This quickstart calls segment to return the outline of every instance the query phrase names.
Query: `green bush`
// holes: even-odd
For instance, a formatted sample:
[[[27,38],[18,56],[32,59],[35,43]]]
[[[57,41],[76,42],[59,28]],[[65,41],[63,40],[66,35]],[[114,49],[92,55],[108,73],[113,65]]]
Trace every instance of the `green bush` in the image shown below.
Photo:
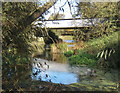
[[[106,48],[107,47],[109,47],[114,48],[115,46],[113,45],[118,43],[118,32],[115,32],[113,33],[112,34],[108,36],[104,36],[96,39],[96,38],[88,41],[87,43],[86,41],[86,48],[84,50],[88,51],[92,51],[91,50],[97,53]],[[120,32],[120,31],[119,30],[119,32]],[[112,45],[112,46],[111,47],[111,45]]]
[[[29,64],[31,59],[27,54],[21,55],[23,54],[18,54],[15,50],[15,48],[13,52],[13,49],[9,50],[11,51],[4,51],[2,54],[2,59],[3,63],[1,64],[6,65],[6,64],[10,65],[14,65],[18,64],[16,65],[20,64],[18,65],[23,64]]]
[[[81,65],[85,64],[83,65],[93,66],[97,65],[99,62],[98,60],[99,58],[103,58],[105,61],[103,62],[104,66],[106,63],[104,62],[107,62],[107,66],[111,68],[111,67],[113,68],[117,68],[120,63],[120,58],[119,56],[120,52],[118,44],[119,43],[118,34],[120,34],[120,31],[116,32],[115,32],[108,36],[104,36],[99,38],[90,40],[87,42],[85,42],[85,45],[86,47],[80,50],[77,50],[78,54],[77,52],[78,55],[72,55],[67,59],[69,59],[69,63],[72,65]],[[68,54],[70,54],[69,51]],[[98,63],[96,63],[97,61]]]
[[[104,60],[101,65],[105,65],[105,68],[118,68],[119,62],[119,56],[118,58],[119,52],[119,45],[118,47],[119,43],[119,39],[118,37],[120,33],[120,31],[116,32],[115,32],[108,36],[103,36],[103,37],[91,40],[88,42],[86,42],[87,47],[83,50],[94,52],[95,55],[97,52],[97,57],[99,58],[103,58]],[[107,66],[106,64],[107,62]]]
[[[93,66],[95,66],[98,59],[97,60],[96,55],[93,55],[85,53],[79,53],[81,54],[71,56],[70,58],[69,56],[69,61],[70,65],[80,65],[78,66],[82,65]]]
[[[73,51],[68,51],[63,54],[67,57],[69,57],[73,55]]]

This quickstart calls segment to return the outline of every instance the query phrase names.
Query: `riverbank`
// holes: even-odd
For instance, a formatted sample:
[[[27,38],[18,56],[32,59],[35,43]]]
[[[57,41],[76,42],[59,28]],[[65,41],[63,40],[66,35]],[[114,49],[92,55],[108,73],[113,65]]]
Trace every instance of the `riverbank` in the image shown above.
[[[118,87],[117,83],[116,82],[112,82],[110,81],[110,77],[111,77],[109,73],[104,74],[102,71],[98,71],[97,70],[97,76],[92,76],[92,77],[90,76],[80,75],[80,83],[74,83],[66,85],[62,84],[52,83],[54,82],[48,82],[36,80],[32,80],[31,75],[31,71],[30,69],[32,68],[27,68],[27,66],[19,65],[14,66],[10,65],[6,70],[7,74],[6,72],[3,76],[3,80],[2,84],[3,88],[2,87],[3,91],[15,91],[19,92],[18,91],[22,92],[31,91],[31,92],[38,91],[42,91],[40,92],[45,91],[50,92],[54,91],[58,92],[65,91],[80,91],[84,92],[88,91],[88,93],[91,91],[96,92],[103,91],[105,93],[105,92],[109,92],[111,93],[115,92],[117,93],[118,89],[117,87]],[[14,71],[14,67],[16,67],[15,73]],[[106,78],[102,76],[106,76],[108,78]],[[9,71],[7,70],[8,68],[9,70]],[[99,76],[101,75],[102,77]],[[115,71],[114,73],[116,73]],[[4,71],[5,73],[5,70]],[[98,73],[99,72],[99,75]]]
[[[120,31],[112,33],[108,36],[104,36],[99,38],[90,40],[86,42],[85,41],[83,45],[82,46],[84,47],[79,47],[75,49],[64,53],[68,58],[69,61],[68,62],[72,65],[80,67],[81,66],[85,66],[96,69],[101,70],[105,73],[103,74],[101,74],[98,72],[99,77],[101,75],[102,75],[107,79],[105,80],[104,78],[102,82],[101,80],[101,79],[97,77],[96,79],[94,78],[93,80],[93,77],[89,77],[90,78],[92,79],[88,81],[85,80],[88,80],[88,77],[86,78],[84,77],[83,83],[86,84],[87,82],[89,86],[90,85],[93,84],[97,86],[96,83],[96,81],[98,85],[101,86],[101,82],[102,84],[104,81],[103,87],[99,88],[99,89],[103,88],[104,89],[107,84],[109,85],[111,81],[112,82],[118,87],[120,86],[119,84],[119,80],[120,76],[119,73],[119,69],[118,64],[119,66],[119,60],[120,60],[118,56],[120,53],[119,48],[118,50],[119,44],[118,46],[119,41],[118,39],[118,35],[120,32]],[[110,82],[106,82],[108,79]],[[79,84],[76,84],[76,86],[79,86]],[[115,89],[119,90],[119,88],[117,88]],[[104,85],[105,83],[105,87]],[[94,90],[96,90],[95,88]]]
[[[88,66],[87,65],[89,63],[96,62],[97,59],[94,57],[96,57],[93,52],[85,51],[83,50],[88,48],[83,48],[85,47],[84,45],[86,44],[82,44],[83,47],[80,47],[81,50],[77,50],[77,51],[74,55],[74,50],[70,55],[71,58],[73,56],[80,57],[76,63],[79,61],[79,63],[83,62],[80,60],[84,60],[84,62],[87,62],[87,63],[85,66],[83,63],[82,65],[80,64],[74,65],[76,66],[72,69],[75,69],[75,71],[78,71],[78,76],[80,80],[80,82],[78,83],[72,83],[67,85],[63,84],[57,84],[52,82],[48,82],[37,80],[33,80],[31,76],[32,74],[31,70],[33,69],[31,68],[29,68],[27,69],[28,66],[23,64],[24,65],[14,66],[14,65],[10,67],[6,67],[6,65],[3,66],[4,70],[3,70],[5,74],[4,73],[3,80],[3,88],[4,90],[15,91],[108,91],[112,93],[114,92],[112,91],[118,91],[119,83],[119,79],[117,79],[117,74],[113,74],[114,73],[118,73],[113,71],[112,70],[112,75],[110,71],[108,71],[104,73],[104,70],[102,69],[96,69],[92,68],[93,64],[91,67],[93,72],[93,69],[97,72],[93,74],[95,75],[91,75],[84,70],[83,68]],[[65,55],[61,54],[64,52],[60,51],[61,53],[50,53],[50,51],[47,51],[44,49],[46,51],[44,57],[46,59],[50,59],[46,61],[50,61],[51,60],[59,63],[60,60],[60,63],[65,63],[67,60],[62,57]],[[60,48],[65,47],[63,48],[66,52],[66,46],[62,46],[62,42]],[[53,44],[53,50],[57,49]],[[58,64],[57,69],[61,69],[61,68]],[[42,45],[39,43],[35,43],[39,46]],[[70,59],[73,60],[75,63],[74,58],[74,57]],[[91,71],[90,69],[86,68],[86,70]],[[40,48],[42,47],[38,48],[38,49],[42,49]],[[40,51],[40,53],[42,53],[41,50]],[[42,46],[43,48],[45,47],[43,46]],[[88,43],[87,41],[86,43]],[[41,57],[40,55],[39,57]],[[90,61],[88,62],[86,61]],[[37,50],[36,51],[37,53]],[[60,56],[61,55],[63,56]]]
[[[77,48],[72,51],[65,52],[65,55],[68,57],[70,64],[75,65],[82,65],[84,64],[89,66],[92,65],[94,66],[97,65],[95,66],[99,65],[99,68],[101,66],[105,67],[106,65],[106,67],[110,66],[110,68],[113,64],[114,67],[113,68],[117,67],[119,59],[118,54],[119,54],[118,43],[118,35],[120,32],[119,30],[119,32],[115,32],[108,36],[104,36],[99,38],[90,40],[86,42],[84,42],[83,47],[81,47]],[[103,66],[104,64],[105,66]]]

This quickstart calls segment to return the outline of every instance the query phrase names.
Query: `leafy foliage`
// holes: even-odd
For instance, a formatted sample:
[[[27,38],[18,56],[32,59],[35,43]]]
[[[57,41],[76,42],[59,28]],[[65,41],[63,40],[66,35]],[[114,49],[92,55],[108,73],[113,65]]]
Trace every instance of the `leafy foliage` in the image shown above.
[[[80,2],[78,5],[78,10],[77,17],[78,15],[81,16],[83,18],[89,19],[88,20],[92,25],[92,27],[88,29],[87,28],[81,29],[78,31],[77,30],[77,34],[75,32],[75,38],[78,39],[78,37],[80,41],[81,40],[85,41],[91,39],[100,37],[104,35],[108,35],[113,32],[118,30],[119,26],[118,27],[119,22],[118,24],[119,16],[118,12],[119,10],[119,4],[120,2],[116,3],[118,2],[112,2],[100,3],[96,2],[98,3],[93,2],[95,3],[85,2]],[[95,21],[92,19],[99,19],[99,22],[95,24],[94,25]],[[76,34],[77,36],[77,38],[76,38]]]
[[[66,16],[64,14],[54,13],[50,15],[52,16],[49,17],[49,20],[54,20],[58,19],[62,19]]]
[[[70,58],[69,56],[69,61],[71,65],[79,65],[80,66],[81,65],[94,66],[96,65],[97,59],[95,55],[93,55],[85,53],[81,53],[81,54],[71,56]]]
[[[69,52],[65,52],[64,54],[67,58],[68,57],[72,56],[74,52],[72,51],[67,51]]]
[[[109,48],[115,49],[115,48],[118,44],[118,32],[114,32],[114,33],[108,36],[105,36],[105,35],[101,37],[96,39],[96,38],[88,41],[87,43],[86,41],[86,46],[85,50],[88,51],[93,51],[93,53],[96,52],[97,53],[105,49],[106,47],[106,49]]]
[[[3,61],[4,59],[3,66],[6,64],[9,65],[18,65],[25,64],[29,64],[29,63],[31,59],[25,55],[24,56],[17,54],[12,54],[12,52],[7,52],[9,53],[4,54]]]
[[[27,16],[33,11],[37,8],[37,4],[28,2],[24,3],[26,2],[5,2],[1,4],[3,5],[3,32],[2,34],[3,42],[2,46],[3,48],[2,55],[3,53],[3,65],[4,63],[9,64],[14,64],[23,63],[27,63],[31,60],[28,57],[31,52],[31,48],[32,49],[30,45],[29,44],[33,38],[34,32],[31,31],[31,27],[27,27],[25,30],[21,31],[20,29],[24,27],[22,21],[20,20],[23,20],[24,21]]]
[[[85,48],[82,50],[85,51],[88,53],[92,54],[96,54],[96,58],[97,56],[98,58],[99,59],[97,64],[99,64],[99,66],[104,65],[105,68],[118,68],[119,63],[120,59],[119,57],[118,57],[120,53],[119,46],[119,40],[118,36],[120,32],[120,31],[116,32],[115,32],[108,36],[103,36],[100,38],[89,40],[89,41],[85,43]]]
[[[47,44],[57,43],[63,40],[61,39],[56,35],[55,34],[53,31],[49,30],[47,34],[46,32],[46,37],[44,37],[44,42]]]
[[[32,27],[32,22],[34,21],[50,8],[56,1],[52,2],[48,2],[44,4],[45,5],[39,7],[37,3],[35,2],[6,2],[2,3],[3,13],[3,32],[2,36],[3,40],[3,44],[2,45],[3,49],[2,54],[3,52],[3,61],[7,61],[6,60],[8,57],[6,54],[14,56],[16,55],[26,57],[30,57],[32,50],[33,49],[30,44],[34,39],[35,32],[36,32]],[[20,59],[18,58],[16,57],[16,59]],[[12,61],[12,58],[11,59]],[[21,59],[22,61],[22,58]]]
[[[22,52],[27,52],[29,51],[28,47],[29,47],[28,43],[31,39],[33,34],[33,31],[32,33],[29,26],[26,30],[22,31],[18,31],[22,28],[23,28],[22,24],[23,26],[22,22],[20,26],[19,23],[19,22],[29,15],[37,6],[36,4],[32,3],[20,3],[14,2],[10,3],[12,2],[6,2],[8,3],[3,3],[3,49],[14,48],[16,48],[19,53]],[[18,32],[22,32],[18,34],[17,34]]]
[[[97,57],[101,58],[105,58],[103,59],[107,60],[107,58],[111,56],[111,54],[115,53],[115,50],[113,49],[108,48],[102,51],[97,54]]]
[[[108,69],[113,68],[117,68],[118,70],[119,66],[118,67],[120,59],[119,56],[120,52],[119,45],[119,40],[118,36],[120,32],[120,31],[117,32],[115,32],[108,36],[105,35],[101,37],[96,39],[97,38],[95,38],[84,43],[84,48],[79,50],[77,55],[73,55],[68,58],[70,63],[70,64],[79,65],[84,64],[88,65],[88,64],[92,66],[92,65],[95,66],[95,65],[99,67],[107,68]],[[92,54],[94,56],[89,56]],[[65,53],[68,54],[70,53]]]

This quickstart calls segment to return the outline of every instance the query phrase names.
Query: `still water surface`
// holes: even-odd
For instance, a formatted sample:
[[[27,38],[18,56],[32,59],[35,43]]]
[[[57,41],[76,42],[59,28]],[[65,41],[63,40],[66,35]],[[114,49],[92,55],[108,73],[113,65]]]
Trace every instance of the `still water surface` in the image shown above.
[[[67,84],[78,83],[82,83],[82,82],[84,83],[91,84],[91,82],[94,82],[96,84],[100,84],[100,83],[104,84],[108,84],[113,82],[113,79],[117,80],[119,79],[115,78],[117,75],[116,73],[114,77],[112,74],[108,73],[105,74],[104,71],[100,70],[97,70],[96,68],[96,73],[94,75],[96,76],[92,77],[91,78],[89,74],[90,70],[94,70],[93,68],[89,68],[84,66],[85,67],[79,67],[75,66],[75,67],[69,65],[69,62],[67,62],[67,58],[63,55],[65,54],[59,53],[50,53],[50,51],[45,50],[44,53],[45,54],[44,57],[39,58],[35,58],[37,59],[33,61],[32,67],[32,71],[31,78],[34,80],[45,81],[55,83]],[[72,40],[65,40],[63,41],[68,43],[68,47],[74,47],[74,43],[76,43]],[[102,81],[101,83],[101,80],[104,80],[104,82]]]
[[[71,65],[70,67],[68,63],[67,65],[67,61],[66,63],[59,63],[51,61],[49,61],[42,59],[37,59],[37,60],[34,64],[33,62],[32,74],[33,72],[32,77],[33,80],[38,80],[50,82],[56,83],[67,84],[75,83],[79,82],[79,77],[77,73],[71,69]],[[38,66],[38,64],[42,64],[42,66]],[[36,75],[33,74],[36,73]],[[48,67],[49,65],[49,69]]]
[[[7,64],[3,66],[3,74],[2,78],[3,82],[3,89],[12,89],[10,88],[16,89],[17,83],[19,86],[19,82],[22,87],[28,86],[26,87],[31,87],[28,85],[32,85],[31,81],[32,82],[33,80],[38,81],[44,81],[56,83],[67,84],[76,83],[93,84],[96,86],[97,85],[107,85],[105,86],[112,84],[110,85],[115,84],[112,82],[116,81],[115,82],[119,80],[118,75],[116,71],[113,71],[114,74],[108,73],[104,74],[100,68],[100,70],[96,70],[97,74],[95,77],[87,77],[84,75],[88,70],[90,68],[84,67],[74,67],[69,65],[64,54],[59,54],[61,53],[56,54],[52,54],[48,51],[43,51],[49,56],[44,56],[44,58],[42,57],[34,59],[32,65],[32,71],[30,66],[30,69],[27,65],[9,66],[7,68]],[[69,43],[68,46],[70,45],[71,46],[73,42],[71,43],[70,41],[71,45]],[[33,87],[35,88],[34,85]],[[32,81],[31,80],[32,78]]]
[[[80,82],[79,75],[75,72],[77,71],[73,71],[72,67],[67,63],[67,60],[65,56],[63,56],[65,55],[60,53],[54,54],[50,54],[50,51],[46,51],[48,50],[44,51],[45,55],[47,52],[47,58],[45,58],[49,60],[47,60],[39,58],[36,59],[33,64],[32,73],[33,73],[31,77],[32,77],[33,80],[38,80],[50,82],[56,83],[67,84],[75,83]],[[68,47],[74,47],[74,45],[72,43],[76,42],[73,40],[64,40],[64,42],[68,43]],[[56,61],[52,60],[50,59],[56,59]]]

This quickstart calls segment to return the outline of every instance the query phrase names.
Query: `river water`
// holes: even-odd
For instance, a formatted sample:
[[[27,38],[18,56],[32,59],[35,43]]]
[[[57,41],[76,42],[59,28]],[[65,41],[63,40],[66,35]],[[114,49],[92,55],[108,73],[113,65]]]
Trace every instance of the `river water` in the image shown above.
[[[93,83],[98,85],[101,84],[113,84],[113,82],[118,80],[119,79],[115,77],[117,77],[117,72],[112,71],[114,72],[111,73],[116,73],[116,74],[107,73],[105,74],[103,70],[101,69],[102,70],[90,68],[83,66],[79,67],[75,66],[70,66],[69,63],[63,53],[54,53],[49,50],[45,50],[44,52],[44,56],[42,57],[33,59],[32,70],[31,77],[33,80],[44,81],[55,83],[65,84],[80,83],[90,84]],[[74,49],[75,43],[75,41],[73,40],[62,40],[67,43],[67,47],[71,47],[69,48]],[[95,74],[94,72],[92,77],[91,78],[90,73],[93,71],[95,71]]]
[[[31,78],[34,80],[37,80],[50,82],[63,84],[67,84],[76,83],[80,82],[80,80],[79,76],[77,72],[78,72],[76,69],[76,71],[68,64],[67,59],[64,55],[63,53],[52,53],[48,50],[45,50],[44,52],[44,56],[41,58],[35,58],[33,63],[32,66],[33,67],[32,70],[32,74]],[[74,45],[72,43],[73,43],[76,41],[72,40],[64,40],[64,42],[68,43],[67,47],[68,46],[69,47],[74,47]],[[70,45],[69,43],[71,43]]]
[[[42,59],[38,58],[33,64],[32,72],[33,72],[32,76],[31,76],[33,80],[38,80],[50,82],[56,83],[67,84],[75,83],[79,82],[79,78],[78,74],[74,72],[74,74],[70,66],[68,65],[70,64],[64,63],[59,63],[51,61],[49,61]],[[34,74],[35,73],[37,74]]]
[[[101,69],[96,69],[85,67],[86,66],[81,67],[73,66],[69,65],[69,63],[63,53],[51,53],[51,51],[50,50],[46,50],[42,53],[44,54],[40,57],[34,58],[31,64],[32,64],[32,68],[30,65],[30,67],[26,64],[14,66],[11,65],[7,67],[7,64],[3,66],[3,76],[2,74],[3,86],[2,84],[3,89],[16,89],[18,85],[24,88],[31,88],[33,85],[33,89],[35,88],[34,85],[35,83],[36,87],[38,83],[40,84],[40,82],[38,82],[37,84],[37,80],[38,81],[46,81],[47,83],[51,82],[53,83],[66,84],[66,85],[75,83],[82,84],[92,84],[95,86],[102,85],[106,86],[113,85],[116,87],[116,82],[120,81],[119,80],[118,76],[118,72],[113,70],[109,73],[103,73],[105,72]],[[75,45],[73,40],[65,40],[63,41],[68,43],[68,47],[74,48]],[[94,77],[93,75],[91,78],[90,73],[92,70],[96,70],[96,73],[94,73]],[[36,81],[35,82],[31,82],[34,81]]]

